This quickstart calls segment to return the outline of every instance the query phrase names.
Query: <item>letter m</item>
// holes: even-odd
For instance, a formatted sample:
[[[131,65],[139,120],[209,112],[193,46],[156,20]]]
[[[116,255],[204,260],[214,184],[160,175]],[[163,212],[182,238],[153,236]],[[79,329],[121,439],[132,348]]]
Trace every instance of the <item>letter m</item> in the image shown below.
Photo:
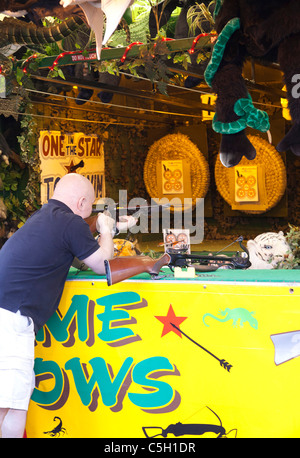
[[[37,342],[44,342],[46,333],[48,328],[50,333],[57,342],[62,342],[66,346],[70,346],[74,344],[74,335],[76,328],[78,331],[78,339],[83,342],[87,341],[87,345],[91,346],[94,341],[94,322],[93,324],[94,314],[95,302],[89,300],[88,296],[84,295],[74,295],[72,299],[71,304],[64,316],[57,310],[47,322],[45,326],[38,333],[36,337]]]

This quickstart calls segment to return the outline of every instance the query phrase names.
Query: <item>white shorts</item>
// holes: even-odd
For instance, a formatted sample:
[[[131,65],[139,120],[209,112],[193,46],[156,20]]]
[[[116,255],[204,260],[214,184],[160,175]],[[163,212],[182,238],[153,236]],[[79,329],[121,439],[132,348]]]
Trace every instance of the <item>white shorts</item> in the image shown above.
[[[27,410],[34,386],[34,374],[33,370],[34,364],[34,345],[35,339],[33,319],[23,316],[19,312],[15,313],[8,311],[0,307],[0,408],[9,408],[14,409]]]

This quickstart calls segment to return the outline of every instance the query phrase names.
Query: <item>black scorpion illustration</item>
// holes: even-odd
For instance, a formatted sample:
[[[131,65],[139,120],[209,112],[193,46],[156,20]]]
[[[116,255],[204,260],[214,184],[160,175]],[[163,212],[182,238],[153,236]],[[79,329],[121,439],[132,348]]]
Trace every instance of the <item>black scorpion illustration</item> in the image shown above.
[[[52,437],[60,437],[61,433],[63,436],[66,432],[66,429],[62,427],[62,421],[60,417],[56,416],[55,416],[53,420],[54,421],[58,420],[59,422],[57,426],[52,430],[44,432],[44,434],[46,434]]]

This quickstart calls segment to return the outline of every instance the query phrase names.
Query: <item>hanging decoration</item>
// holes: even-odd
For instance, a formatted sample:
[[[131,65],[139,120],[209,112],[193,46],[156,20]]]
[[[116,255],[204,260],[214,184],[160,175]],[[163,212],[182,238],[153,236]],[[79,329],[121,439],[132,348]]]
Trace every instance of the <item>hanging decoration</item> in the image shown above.
[[[250,160],[255,158],[255,147],[249,141],[246,130],[247,126],[267,133],[269,129],[269,118],[268,113],[255,107],[247,88],[246,81],[242,74],[243,65],[246,59],[259,59],[274,64],[278,64],[287,86],[287,95],[290,113],[293,123],[290,129],[277,146],[277,151],[282,152],[290,151],[298,157],[300,153],[300,139],[299,95],[297,94],[298,82],[300,46],[300,25],[299,21],[300,3],[296,0],[283,1],[275,0],[264,2],[260,0],[224,0],[216,5],[215,26],[218,36],[209,62],[204,73],[205,81],[217,95],[216,112],[213,129],[222,135],[219,152],[223,165],[228,168],[236,166],[244,156]]]

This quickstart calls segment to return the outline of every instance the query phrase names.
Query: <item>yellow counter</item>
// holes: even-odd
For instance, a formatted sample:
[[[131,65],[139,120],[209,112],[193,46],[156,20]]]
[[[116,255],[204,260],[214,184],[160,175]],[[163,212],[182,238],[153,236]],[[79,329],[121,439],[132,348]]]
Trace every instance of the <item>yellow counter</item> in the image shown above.
[[[220,271],[200,275],[197,279],[175,280],[169,272],[161,279],[137,278],[109,287],[104,279],[88,273],[75,275],[71,273],[66,283],[59,309],[37,336],[35,372],[36,385],[30,405],[26,430],[27,437],[106,438],[181,437],[228,437],[232,438],[289,437],[300,437],[300,402],[299,389],[300,367],[300,284],[298,272],[266,271],[246,272]]]

